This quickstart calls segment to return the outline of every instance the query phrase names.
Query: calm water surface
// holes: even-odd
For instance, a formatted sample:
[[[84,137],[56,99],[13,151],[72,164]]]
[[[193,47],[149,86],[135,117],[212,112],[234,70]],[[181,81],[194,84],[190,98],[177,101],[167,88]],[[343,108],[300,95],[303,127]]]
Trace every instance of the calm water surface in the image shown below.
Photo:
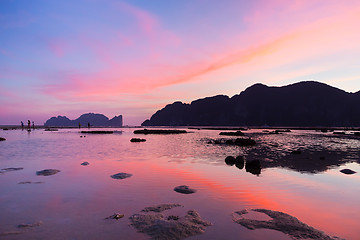
[[[257,146],[249,148],[208,144],[208,139],[220,138],[219,131],[209,130],[187,130],[191,133],[178,135],[133,135],[133,129],[115,129],[122,132],[103,135],[80,134],[78,129],[61,129],[57,132],[48,132],[39,129],[31,132],[17,130],[1,131],[0,136],[8,139],[0,143],[0,168],[21,167],[25,169],[0,174],[0,233],[18,231],[16,226],[21,223],[44,222],[41,226],[26,231],[18,235],[3,236],[4,239],[148,239],[148,236],[137,232],[129,223],[128,217],[138,212],[145,207],[165,203],[178,203],[184,206],[184,210],[196,209],[203,219],[210,221],[214,225],[207,228],[204,234],[192,237],[188,239],[290,239],[286,234],[272,230],[249,230],[232,221],[231,213],[246,208],[263,208],[285,212],[314,227],[330,235],[350,239],[359,239],[360,231],[360,169],[359,160],[360,138],[340,136],[312,131],[297,131],[276,135],[265,134],[260,130],[250,130],[246,133],[258,142]],[[233,166],[228,166],[223,162],[226,156],[235,156],[244,154],[246,159],[261,159],[263,168],[260,175],[255,175]],[[198,190],[195,194],[184,195],[176,192],[172,189],[179,185],[187,185]],[[60,173],[50,176],[37,176],[36,171],[49,168],[60,169]],[[133,173],[133,177],[118,181],[109,176],[121,172]],[[126,216],[119,220],[103,220],[115,212],[122,213]],[[338,171],[344,168],[349,168],[359,173],[346,175]],[[130,143],[132,137],[139,137],[148,139],[143,143]],[[44,182],[40,184],[17,184],[24,181]],[[301,149],[302,155],[294,156],[289,152]],[[80,166],[83,161],[88,161],[90,166]]]

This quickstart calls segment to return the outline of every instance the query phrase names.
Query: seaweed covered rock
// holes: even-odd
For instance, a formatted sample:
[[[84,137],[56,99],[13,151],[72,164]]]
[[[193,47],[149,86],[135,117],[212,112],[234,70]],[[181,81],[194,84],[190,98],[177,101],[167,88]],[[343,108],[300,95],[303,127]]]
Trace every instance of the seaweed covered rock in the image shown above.
[[[123,179],[128,178],[132,176],[132,174],[126,173],[118,173],[110,176],[112,177],[110,178],[117,179]]]
[[[213,225],[211,223],[202,219],[197,211],[193,210],[190,210],[186,212],[185,216],[181,216],[171,215],[167,216],[162,213],[156,213],[134,214],[129,218],[132,226],[136,228],[138,232],[144,233],[148,235],[153,239],[171,239],[178,240],[204,233],[206,227]],[[180,206],[182,205],[176,204],[174,204]]]
[[[232,217],[233,221],[247,228],[252,230],[257,229],[271,229],[276,230],[288,235],[294,239],[312,239],[325,240],[340,239],[338,238],[333,238],[327,235],[323,232],[312,227],[300,221],[296,218],[290,215],[281,212],[264,209],[252,209],[251,211],[267,214],[271,219],[266,221],[262,220],[258,220],[250,219],[244,217],[245,214],[249,213],[249,211],[245,209],[244,210],[233,212]]]

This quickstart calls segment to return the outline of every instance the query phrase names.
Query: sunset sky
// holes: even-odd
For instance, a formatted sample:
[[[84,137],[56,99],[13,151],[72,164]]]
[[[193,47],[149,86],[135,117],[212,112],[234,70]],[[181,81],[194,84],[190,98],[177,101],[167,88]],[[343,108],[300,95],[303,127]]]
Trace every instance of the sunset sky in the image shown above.
[[[151,0],[120,1],[116,0],[73,0],[69,1],[45,0],[0,0],[0,124],[18,124],[29,119],[40,125],[52,116],[65,115],[72,120],[87,112],[102,113],[111,118],[122,113],[126,125],[138,125],[167,104],[175,101],[190,102],[196,99],[221,94],[232,96],[257,83],[275,86],[281,86],[304,80],[316,80],[350,92],[360,91],[360,1],[319,0],[277,0],[246,1],[242,0],[183,0],[179,1]]]

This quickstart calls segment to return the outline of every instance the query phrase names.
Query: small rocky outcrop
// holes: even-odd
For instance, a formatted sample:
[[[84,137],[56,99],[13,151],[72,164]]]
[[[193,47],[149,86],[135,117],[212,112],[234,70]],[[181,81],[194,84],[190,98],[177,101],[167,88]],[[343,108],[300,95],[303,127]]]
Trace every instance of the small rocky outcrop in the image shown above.
[[[86,161],[80,164],[83,166],[88,166],[90,163]]]
[[[244,136],[245,134],[241,131],[237,131],[235,132],[220,132],[219,135],[230,136]]]
[[[145,139],[137,138],[133,138],[129,141],[132,142],[144,142],[147,140]]]
[[[349,175],[354,174],[357,172],[350,169],[343,169],[339,171],[341,172],[341,173]]]
[[[129,218],[132,226],[136,228],[138,232],[144,233],[148,235],[153,239],[172,240],[178,240],[204,233],[206,227],[213,225],[211,223],[202,219],[197,211],[193,210],[188,210],[184,216],[170,215],[166,215],[163,213],[156,213],[134,214]],[[148,212],[145,209],[141,212]],[[182,206],[178,204],[174,205]]]
[[[0,141],[5,141],[6,139],[2,137],[0,137]]]
[[[232,217],[233,221],[251,230],[258,229],[271,229],[276,230],[288,235],[294,239],[310,239],[327,240],[340,239],[335,237],[333,238],[327,235],[323,232],[312,227],[300,221],[296,218],[290,215],[281,212],[264,209],[251,209],[251,211],[267,214],[272,219],[267,221],[260,220],[248,219],[243,216],[250,212],[244,208],[244,210],[233,212]]]
[[[41,176],[48,176],[56,174],[59,172],[60,172],[60,170],[54,169],[43,169],[45,170],[38,171],[37,170],[36,175]]]
[[[128,173],[118,173],[110,176],[112,177],[110,178],[117,179],[123,179],[128,178],[132,176],[132,174]]]
[[[191,194],[196,192],[196,190],[191,188],[190,187],[185,185],[180,185],[182,186],[178,186],[174,188],[174,192],[175,191],[179,193],[186,194]]]
[[[142,130],[136,130],[135,129],[134,134],[178,134],[187,133],[187,131],[185,130],[169,129],[171,130],[155,129],[150,130],[148,129],[144,129]]]

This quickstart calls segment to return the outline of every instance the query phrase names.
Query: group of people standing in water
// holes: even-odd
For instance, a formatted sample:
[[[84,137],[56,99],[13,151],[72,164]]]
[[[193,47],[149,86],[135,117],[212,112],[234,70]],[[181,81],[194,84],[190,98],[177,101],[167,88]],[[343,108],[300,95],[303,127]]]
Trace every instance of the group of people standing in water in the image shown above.
[[[29,131],[31,131],[31,124],[30,120],[28,120],[27,129]],[[22,130],[24,130],[24,124],[22,120],[21,123]],[[32,121],[32,128],[35,129],[34,121]]]

